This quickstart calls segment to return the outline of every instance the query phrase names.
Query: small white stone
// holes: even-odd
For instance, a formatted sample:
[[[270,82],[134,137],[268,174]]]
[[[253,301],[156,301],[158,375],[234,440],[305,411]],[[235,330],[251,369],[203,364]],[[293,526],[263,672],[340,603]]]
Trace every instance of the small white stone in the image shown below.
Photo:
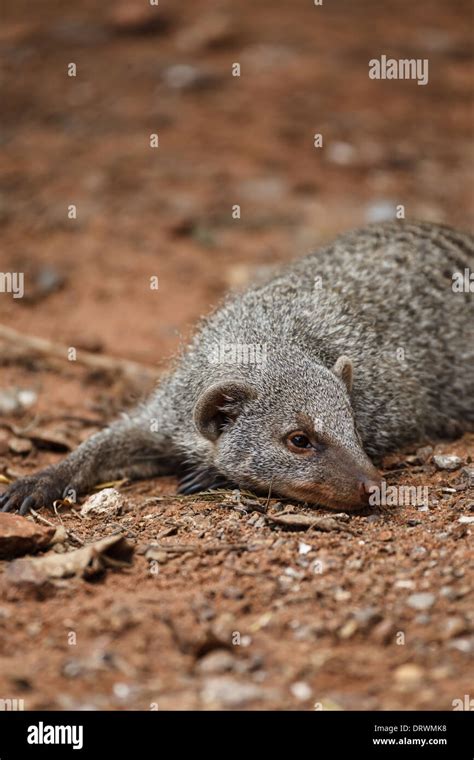
[[[425,610],[430,608],[434,604],[435,600],[435,595],[431,593],[427,592],[419,592],[421,593],[416,593],[409,596],[407,601],[408,605],[414,609],[419,610]]]
[[[305,701],[311,698],[312,694],[312,690],[306,682],[300,681],[294,683],[290,686],[290,690],[293,696],[300,701]]]
[[[369,205],[366,211],[366,221],[372,223],[392,220],[396,218],[396,204],[391,201],[381,201],[383,200],[373,202]]]
[[[126,699],[130,696],[131,690],[128,684],[122,683],[115,683],[113,687],[113,691],[115,696],[120,699]]]
[[[107,514],[112,515],[120,513],[126,504],[126,499],[115,488],[106,488],[87,498],[81,509],[81,515],[103,515]]]
[[[394,586],[396,588],[414,589],[415,585],[414,581],[407,579],[408,580],[401,579],[395,581]]]
[[[461,466],[463,462],[461,458],[457,456],[453,455],[433,455],[433,461],[438,470],[442,470],[453,471],[457,469]]]
[[[355,158],[356,152],[354,148],[351,144],[343,142],[336,142],[338,141],[328,144],[326,151],[328,160],[334,163],[342,166],[351,164]]]

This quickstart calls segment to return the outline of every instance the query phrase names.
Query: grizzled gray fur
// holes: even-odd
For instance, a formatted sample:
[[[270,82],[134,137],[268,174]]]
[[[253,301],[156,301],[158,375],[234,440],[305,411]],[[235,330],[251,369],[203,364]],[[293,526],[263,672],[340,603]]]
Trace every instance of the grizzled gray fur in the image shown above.
[[[373,226],[341,236],[334,243],[280,270],[272,279],[231,297],[203,322],[174,369],[145,403],[84,443],[62,462],[14,483],[0,499],[0,508],[26,510],[49,503],[70,488],[81,494],[97,483],[120,477],[141,478],[175,472],[180,478],[182,492],[188,493],[227,484],[337,508],[359,508],[381,479],[371,460],[408,442],[458,434],[474,427],[474,293],[453,290],[453,274],[474,271],[474,241],[472,235],[430,223],[394,222]]]

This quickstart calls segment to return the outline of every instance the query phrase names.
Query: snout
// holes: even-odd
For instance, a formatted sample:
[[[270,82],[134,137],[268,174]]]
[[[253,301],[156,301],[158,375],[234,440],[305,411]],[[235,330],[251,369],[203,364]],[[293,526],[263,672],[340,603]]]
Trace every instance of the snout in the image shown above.
[[[358,488],[360,500],[363,504],[368,504],[371,496],[375,499],[380,492],[382,485],[382,479],[378,471],[374,469],[370,475],[363,474],[359,479]]]
[[[370,467],[363,470],[359,470],[355,468],[340,474],[336,481],[332,496],[326,501],[326,505],[332,508],[342,509],[348,511],[360,509],[371,504],[377,504],[379,500],[382,484],[382,478],[379,472],[370,463]]]
[[[282,494],[332,509],[350,511],[359,510],[372,503],[376,504],[378,495],[382,486],[382,477],[368,458],[366,462],[357,462],[348,458],[344,460],[335,458],[332,466],[327,468],[327,476],[324,480],[320,479],[311,482],[292,484],[290,488],[280,489]]]

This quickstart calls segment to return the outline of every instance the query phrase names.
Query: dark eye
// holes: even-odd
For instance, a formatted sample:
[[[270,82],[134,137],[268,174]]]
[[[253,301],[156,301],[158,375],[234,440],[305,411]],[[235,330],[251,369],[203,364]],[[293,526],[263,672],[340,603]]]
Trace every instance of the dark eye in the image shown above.
[[[304,433],[300,432],[296,432],[290,434],[287,438],[287,442],[290,449],[307,450],[313,448],[310,440]]]

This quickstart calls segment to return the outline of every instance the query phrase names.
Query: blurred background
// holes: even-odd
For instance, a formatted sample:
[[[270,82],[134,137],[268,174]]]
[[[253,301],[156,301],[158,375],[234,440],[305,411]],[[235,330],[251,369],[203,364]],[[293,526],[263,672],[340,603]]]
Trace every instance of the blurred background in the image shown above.
[[[198,317],[214,305],[226,289],[244,284],[258,271],[305,253],[347,228],[394,216],[396,204],[404,204],[407,216],[469,227],[472,208],[472,6],[468,0],[383,0],[338,0],[315,7],[312,1],[266,0],[199,0],[150,6],[148,0],[118,2],[42,0],[33,5],[25,0],[5,0],[0,40],[2,105],[1,128],[1,271],[25,272],[25,299],[0,298],[0,323],[63,343],[162,366]],[[420,87],[415,81],[373,81],[368,78],[368,61],[383,54],[397,58],[429,58],[429,85]],[[314,133],[323,134],[323,148],[313,147]],[[149,290],[151,276],[159,277],[159,291]],[[150,148],[150,134],[158,134],[159,148]],[[70,204],[77,206],[77,219],[67,218]],[[241,77],[232,76],[232,64],[240,63]],[[241,219],[231,217],[234,204],[240,205]],[[76,64],[76,77],[68,76],[68,64]]]

